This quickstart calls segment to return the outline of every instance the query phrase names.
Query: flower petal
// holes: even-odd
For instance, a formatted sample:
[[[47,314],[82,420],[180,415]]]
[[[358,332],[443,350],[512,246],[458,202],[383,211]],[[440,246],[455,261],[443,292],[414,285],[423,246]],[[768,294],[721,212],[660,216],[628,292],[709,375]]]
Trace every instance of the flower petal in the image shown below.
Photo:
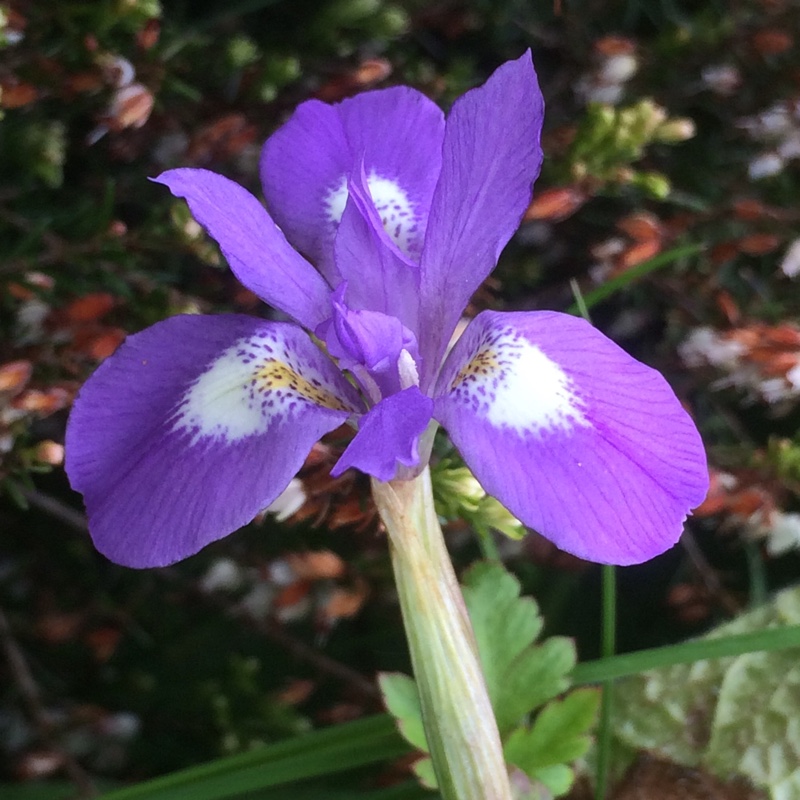
[[[350,385],[300,328],[289,323],[274,323],[236,315],[180,316],[165,320],[129,338],[90,378],[77,398],[67,429],[66,466],[73,487],[84,494],[93,538],[98,549],[114,562],[135,567],[166,565],[186,557],[250,521],[284,490],[319,437],[338,426],[359,408],[361,403]]]
[[[348,181],[349,195],[335,239],[334,250],[338,273],[348,284],[348,303],[352,309],[365,309],[395,316],[407,327],[416,332],[418,325],[419,297],[419,267],[405,256],[383,227],[371,197],[363,174],[356,174]]]
[[[237,278],[266,302],[284,312],[307,328],[312,329],[323,320],[328,310],[328,287],[322,276],[291,247],[259,201],[240,185],[218,174],[202,169],[173,169],[162,174],[153,181],[166,185],[175,196],[185,198],[194,217],[218,243]]]
[[[347,201],[349,178],[363,162],[371,195],[389,230],[398,232],[395,240],[404,252],[418,260],[432,195],[441,164],[441,147],[444,130],[443,114],[435,104],[419,92],[404,86],[364,93],[333,106],[314,100],[301,104],[285,125],[266,142],[261,158],[261,175],[268,206],[275,219],[292,243],[315,263],[333,285],[339,282],[333,255],[334,235]]]
[[[483,312],[472,322],[447,359],[438,384],[435,413],[482,485],[523,521],[567,551],[584,558],[605,563],[627,564],[645,561],[672,546],[680,536],[685,515],[703,500],[708,486],[706,459],[698,431],[661,375],[632,358],[584,320],[553,312],[513,313]]]
[[[418,441],[432,419],[433,401],[421,393],[417,387],[411,387],[403,391],[385,398],[361,418],[359,430],[331,471],[331,475],[336,477],[349,468],[354,467],[382,481],[393,480],[400,466],[415,467],[419,464]]]
[[[500,67],[483,86],[468,92],[456,101],[447,119],[441,173],[433,199],[421,262],[421,336],[420,347],[426,366],[421,385],[425,391],[432,381],[453,330],[470,297],[495,266],[501,252],[516,229],[530,200],[532,185],[540,169],[543,154],[539,143],[544,108],[529,50],[523,56]]]

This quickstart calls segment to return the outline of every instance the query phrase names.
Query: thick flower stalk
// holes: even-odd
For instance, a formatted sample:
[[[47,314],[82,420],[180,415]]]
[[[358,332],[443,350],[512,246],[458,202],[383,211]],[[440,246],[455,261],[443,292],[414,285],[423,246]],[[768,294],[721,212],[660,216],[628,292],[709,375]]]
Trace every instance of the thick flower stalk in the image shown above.
[[[431,697],[425,719],[478,687],[427,681],[420,671],[441,669],[432,632],[421,634],[429,614],[460,615],[461,621],[440,619],[448,635],[461,629],[465,639],[452,652],[468,652],[470,634],[440,542],[429,566],[417,548],[431,546],[430,527],[412,534],[411,520],[436,521],[419,496],[436,425],[443,425],[480,483],[520,520],[579,557],[624,565],[648,559],[675,544],[688,511],[703,500],[708,483],[705,458],[697,430],[662,377],[627,354],[583,320],[552,312],[480,313],[448,354],[448,344],[469,298],[493,268],[527,207],[542,158],[539,140],[544,107],[529,52],[456,101],[447,119],[427,97],[404,86],[366,93],[333,106],[314,100],[304,103],[264,146],[260,172],[269,213],[247,190],[220,175],[201,169],[173,169],[155,179],[186,200],[194,216],[217,241],[239,281],[293,321],[276,322],[239,315],[177,316],[130,337],[94,374],[79,393],[68,427],[66,465],[73,486],[84,494],[94,543],[111,560],[133,567],[162,566],[180,560],[247,523],[285,489],[318,438],[347,422],[357,431],[332,472],[355,468],[372,476],[376,499],[389,529],[419,684]],[[409,587],[428,576],[439,586],[436,603],[423,612]],[[438,755],[441,776],[461,770]],[[488,712],[476,693],[473,704],[478,720]],[[499,745],[477,742],[472,746],[494,753]],[[402,512],[405,501],[419,511]]]
[[[416,478],[385,483],[373,480],[373,495],[387,529],[396,582],[423,714],[424,726],[441,797],[454,800],[511,800],[512,796],[500,738],[480,664],[471,625],[434,508],[429,470],[425,468]]]

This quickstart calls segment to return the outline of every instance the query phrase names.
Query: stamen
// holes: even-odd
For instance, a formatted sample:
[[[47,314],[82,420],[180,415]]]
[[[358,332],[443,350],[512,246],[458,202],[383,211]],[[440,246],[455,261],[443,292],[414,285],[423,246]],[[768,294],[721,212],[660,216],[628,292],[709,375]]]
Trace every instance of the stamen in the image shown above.
[[[419,373],[416,362],[410,352],[406,349],[402,349],[399,355],[397,364],[401,391],[412,386],[419,386]]]

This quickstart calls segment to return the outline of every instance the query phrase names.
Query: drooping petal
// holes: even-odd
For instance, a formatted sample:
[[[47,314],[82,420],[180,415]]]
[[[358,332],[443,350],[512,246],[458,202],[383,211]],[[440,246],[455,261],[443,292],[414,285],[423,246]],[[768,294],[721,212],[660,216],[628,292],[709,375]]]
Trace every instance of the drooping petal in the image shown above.
[[[481,484],[523,521],[567,551],[584,558],[605,563],[627,564],[642,562],[669,548],[678,540],[686,514],[703,501],[708,485],[706,459],[698,431],[661,374],[633,359],[584,320],[553,312],[507,313],[483,312],[472,322],[447,359],[437,386],[435,413]]]
[[[268,206],[276,221],[292,243],[315,263],[333,285],[341,280],[334,265],[333,242],[336,229],[345,208],[348,194],[348,178],[363,165],[373,201],[400,248],[418,260],[432,196],[440,168],[444,123],[442,111],[421,93],[403,86],[364,93],[333,106],[314,100],[301,104],[289,120],[265,144],[261,161],[261,175]]]
[[[164,173],[154,180],[167,186],[174,196],[185,198],[194,217],[218,243],[236,277],[263,300],[286,313],[311,330],[323,320],[328,310],[328,293],[330,289],[320,274],[291,247],[259,201],[240,185],[218,174],[203,169],[174,169]]]
[[[419,464],[418,441],[431,421],[433,410],[433,401],[421,393],[417,387],[411,387],[403,391],[385,398],[361,418],[358,432],[331,471],[331,475],[336,477],[349,468],[354,467],[382,481],[393,480],[400,466],[415,467]]]
[[[406,257],[383,227],[373,202],[363,173],[357,173],[348,181],[349,195],[335,239],[334,250],[338,273],[348,284],[348,303],[352,309],[367,309],[398,317],[406,327],[416,332],[418,325],[419,297],[419,267]]]
[[[284,490],[319,437],[340,425],[361,403],[350,385],[300,328],[290,323],[274,323],[237,315],[172,317],[132,336],[92,376],[78,395],[67,429],[66,466],[73,487],[84,494],[92,536],[98,549],[114,562],[133,567],[161,566],[183,559],[248,522]]]
[[[433,378],[450,336],[470,297],[495,266],[501,252],[516,229],[530,200],[532,187],[540,169],[542,153],[539,141],[543,117],[543,101],[529,51],[522,56],[499,67],[483,86],[468,92],[456,101],[447,119],[441,173],[433,199],[421,262],[421,351],[427,365],[421,385],[425,391]]]

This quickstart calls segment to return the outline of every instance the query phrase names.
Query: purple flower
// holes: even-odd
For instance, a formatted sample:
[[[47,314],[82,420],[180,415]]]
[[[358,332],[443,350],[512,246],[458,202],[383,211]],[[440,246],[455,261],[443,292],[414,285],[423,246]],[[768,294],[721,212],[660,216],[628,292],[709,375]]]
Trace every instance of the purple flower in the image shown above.
[[[460,97],[447,118],[427,97],[404,86],[366,93],[333,106],[314,100],[304,103],[264,147],[260,169],[269,212],[242,187],[219,175],[200,169],[172,169],[156,179],[186,201],[195,217],[217,241],[239,281],[296,322],[290,324],[234,315],[172,317],[132,337],[87,382],[76,401],[67,432],[67,469],[73,486],[84,494],[95,545],[114,562],[139,567],[170,564],[247,523],[286,488],[318,438],[349,420],[358,431],[333,471],[335,475],[353,466],[384,482],[423,470],[436,422],[443,424],[483,487],[526,523],[575,555],[621,565],[648,559],[676,542],[688,511],[703,500],[707,486],[706,461],[698,432],[661,375],[634,360],[583,320],[555,312],[480,313],[445,359],[449,340],[472,293],[490,273],[528,204],[542,158],[539,140],[544,106],[529,53],[499,68],[485,85]],[[327,355],[303,328],[325,342]]]

